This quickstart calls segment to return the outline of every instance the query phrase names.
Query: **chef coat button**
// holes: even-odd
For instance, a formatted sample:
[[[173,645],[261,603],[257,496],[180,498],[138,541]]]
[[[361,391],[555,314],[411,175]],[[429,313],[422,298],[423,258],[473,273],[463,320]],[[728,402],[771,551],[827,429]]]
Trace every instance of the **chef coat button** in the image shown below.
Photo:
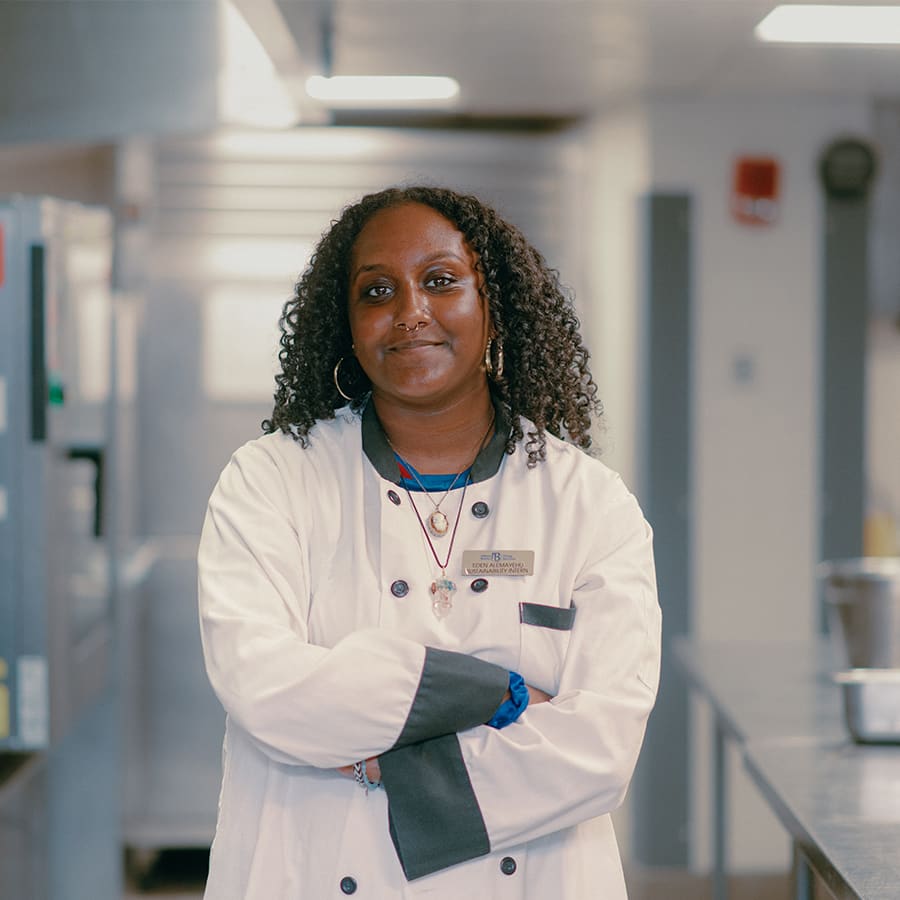
[[[488,587],[488,583],[487,579],[483,578],[477,578],[471,582],[471,588],[474,592],[479,593],[484,592]]]
[[[340,886],[341,891],[346,895],[351,895],[355,893],[358,885],[355,879],[349,876],[346,876],[341,879]]]
[[[482,519],[487,517],[490,511],[488,504],[482,501],[477,501],[472,505],[471,510],[472,514],[477,518]]]
[[[514,858],[507,856],[502,859],[500,865],[501,872],[506,875],[512,875],[516,872],[517,864]]]
[[[388,490],[387,495],[389,499],[394,505],[399,506],[401,502],[400,497],[397,492],[391,489],[392,490]]]
[[[405,597],[409,591],[409,585],[405,580],[399,579],[393,582],[390,588],[391,592],[395,597],[400,598]]]

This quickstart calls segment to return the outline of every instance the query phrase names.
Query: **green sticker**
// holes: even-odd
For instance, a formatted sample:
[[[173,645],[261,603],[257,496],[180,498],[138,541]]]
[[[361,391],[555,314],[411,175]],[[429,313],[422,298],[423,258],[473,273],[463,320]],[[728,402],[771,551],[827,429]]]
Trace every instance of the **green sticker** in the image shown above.
[[[61,378],[58,374],[51,373],[48,380],[49,386],[49,404],[59,406],[64,405],[65,393],[64,385]]]

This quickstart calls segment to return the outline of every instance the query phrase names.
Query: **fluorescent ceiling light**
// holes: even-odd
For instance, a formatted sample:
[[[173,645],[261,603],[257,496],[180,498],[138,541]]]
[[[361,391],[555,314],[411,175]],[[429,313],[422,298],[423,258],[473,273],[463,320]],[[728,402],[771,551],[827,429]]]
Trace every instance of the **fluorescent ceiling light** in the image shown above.
[[[417,107],[449,104],[459,95],[459,85],[453,78],[439,76],[337,76],[333,77],[313,76],[306,81],[306,92],[312,97],[330,106],[395,108],[401,106]]]
[[[849,44],[900,44],[900,6],[808,5],[787,4],[775,7],[756,27],[754,32],[760,40],[772,42]]]

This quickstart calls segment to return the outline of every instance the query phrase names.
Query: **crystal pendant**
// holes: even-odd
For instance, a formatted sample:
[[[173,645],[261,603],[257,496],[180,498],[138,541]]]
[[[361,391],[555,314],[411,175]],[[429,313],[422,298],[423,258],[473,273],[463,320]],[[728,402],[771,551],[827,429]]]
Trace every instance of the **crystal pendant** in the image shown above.
[[[449,521],[446,515],[439,509],[435,509],[428,518],[428,525],[429,529],[434,536],[439,537],[444,536],[449,531]]]
[[[452,611],[452,598],[457,589],[455,583],[446,577],[442,577],[433,582],[430,589],[432,594],[432,609],[435,616],[439,620],[445,618]]]

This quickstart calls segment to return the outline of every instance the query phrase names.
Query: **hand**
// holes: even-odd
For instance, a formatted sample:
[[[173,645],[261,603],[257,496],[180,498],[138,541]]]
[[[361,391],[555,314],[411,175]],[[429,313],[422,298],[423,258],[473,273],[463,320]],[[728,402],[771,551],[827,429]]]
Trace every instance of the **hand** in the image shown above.
[[[369,780],[374,783],[381,781],[380,765],[377,756],[366,760],[366,774]],[[354,779],[354,768],[352,764],[335,769],[341,774]]]
[[[529,706],[538,703],[546,702],[553,698],[552,696],[533,686],[525,684],[529,693]],[[510,690],[507,690],[502,699],[501,703],[505,702],[511,698]]]
[[[530,685],[526,685],[529,692],[529,706],[539,703],[547,702],[552,699],[552,696],[537,688]]]

